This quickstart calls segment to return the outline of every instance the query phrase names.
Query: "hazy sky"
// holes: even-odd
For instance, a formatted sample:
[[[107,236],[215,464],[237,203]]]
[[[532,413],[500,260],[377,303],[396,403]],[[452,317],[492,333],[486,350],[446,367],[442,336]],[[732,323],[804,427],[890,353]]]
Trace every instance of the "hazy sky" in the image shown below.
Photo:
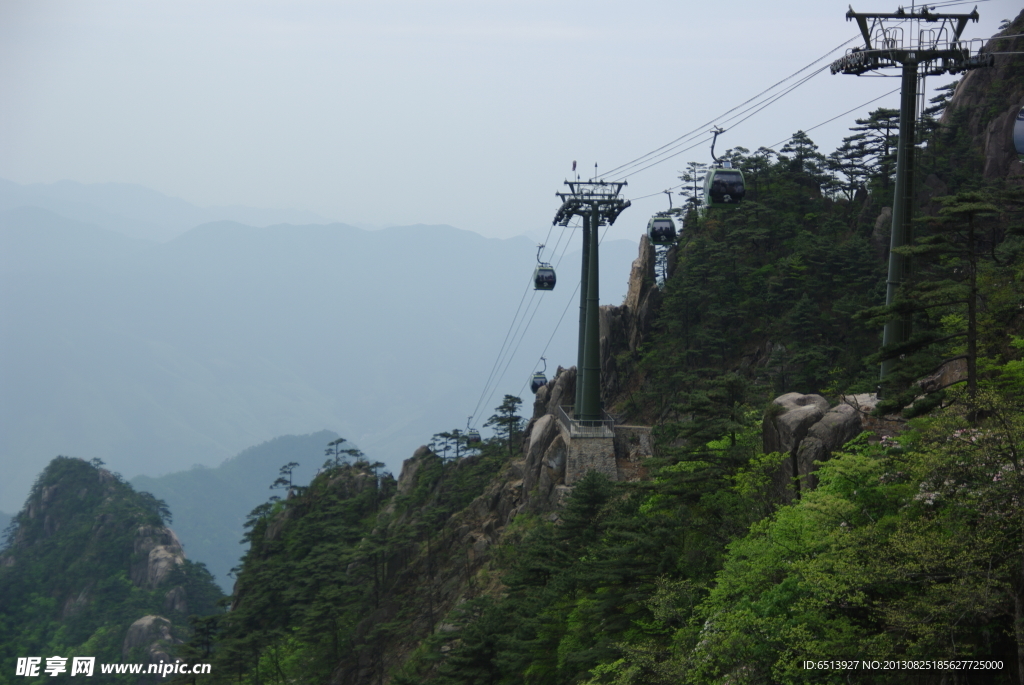
[[[856,25],[845,20],[849,0],[692,2],[645,0],[635,2],[504,0],[278,1],[0,0],[0,176],[21,183],[58,181],[138,183],[200,205],[236,204],[313,210],[333,220],[366,225],[446,223],[496,238],[546,230],[559,203],[555,196],[575,159],[585,175],[623,164],[711,120],[858,35]],[[772,145],[897,87],[899,80],[833,75],[826,71],[722,137],[719,147]],[[675,185],[686,160],[710,161],[706,144],[629,178],[626,197],[637,198]],[[1020,0],[980,0],[981,23],[969,24],[964,37],[987,37],[1020,11]],[[855,118],[879,106],[899,107],[896,94],[809,134],[826,153],[836,148]],[[664,196],[636,202],[608,237],[637,237],[652,212],[668,207]],[[896,2],[854,0],[855,11],[893,12]],[[974,2],[942,7],[946,12],[970,12]],[[934,77],[929,86],[947,83],[950,77]]]

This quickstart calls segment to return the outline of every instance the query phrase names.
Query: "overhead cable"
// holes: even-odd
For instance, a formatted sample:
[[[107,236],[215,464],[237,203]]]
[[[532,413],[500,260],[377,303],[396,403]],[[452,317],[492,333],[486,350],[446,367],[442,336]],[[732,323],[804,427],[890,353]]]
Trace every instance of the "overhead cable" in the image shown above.
[[[652,156],[696,134],[700,134],[710,126],[737,110],[757,100],[762,96],[770,92],[782,84],[797,76],[816,64],[860,37],[859,34],[847,40],[812,62],[769,87],[742,103],[725,112],[721,115],[701,125],[658,148],[608,171],[604,175],[609,177],[632,166],[645,163]]]

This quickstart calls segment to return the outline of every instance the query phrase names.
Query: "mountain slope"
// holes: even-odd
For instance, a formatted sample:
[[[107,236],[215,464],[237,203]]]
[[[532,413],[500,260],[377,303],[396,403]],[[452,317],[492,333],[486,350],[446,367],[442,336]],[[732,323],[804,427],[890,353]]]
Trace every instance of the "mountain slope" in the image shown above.
[[[304,485],[311,481],[324,459],[324,451],[328,443],[339,437],[328,430],[301,436],[282,436],[245,450],[212,469],[198,465],[189,470],[170,473],[159,477],[137,476],[130,481],[135,490],[148,492],[167,503],[174,514],[175,529],[187,544],[185,550],[191,559],[203,562],[225,592],[230,592],[234,581],[229,573],[238,563],[246,549],[240,544],[245,532],[244,523],[249,512],[268,498],[268,486],[279,476],[280,467],[291,462],[300,464],[292,473],[295,484]]]
[[[203,566],[186,560],[174,532],[162,524],[168,513],[164,504],[147,493],[136,492],[113,473],[79,459],[58,457],[39,475],[24,509],[17,514],[8,546],[0,555],[0,666],[5,674],[14,674],[16,659],[31,656],[96,656],[97,664],[168,659],[168,649],[189,635],[187,616],[216,613],[220,592]],[[162,637],[132,626],[152,625],[157,615],[170,632]],[[53,682],[75,682],[68,672]],[[45,673],[29,682],[52,682]],[[135,678],[121,677],[110,682],[134,682]]]

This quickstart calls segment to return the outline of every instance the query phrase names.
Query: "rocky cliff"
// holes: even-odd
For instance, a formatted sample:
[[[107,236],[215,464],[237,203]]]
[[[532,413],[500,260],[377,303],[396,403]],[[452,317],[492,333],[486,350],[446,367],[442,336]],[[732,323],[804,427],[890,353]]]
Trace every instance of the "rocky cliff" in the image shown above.
[[[980,155],[979,170],[985,180],[1009,180],[1024,185],[1024,168],[1015,150],[1012,135],[1016,116],[1024,105],[1024,52],[1024,10],[1008,26],[986,43],[983,52],[994,54],[994,67],[971,70],[960,81],[939,123],[946,127],[959,126],[970,141],[969,149]]]
[[[627,294],[622,306],[601,306],[600,327],[602,378],[602,399],[606,406],[610,406],[630,387],[627,378],[628,368],[621,368],[624,362],[634,359],[642,344],[650,339],[661,303],[662,293],[657,284],[655,268],[656,264],[655,248],[644,234],[640,242],[638,258],[633,262],[629,277]],[[673,260],[668,259],[670,267]]]

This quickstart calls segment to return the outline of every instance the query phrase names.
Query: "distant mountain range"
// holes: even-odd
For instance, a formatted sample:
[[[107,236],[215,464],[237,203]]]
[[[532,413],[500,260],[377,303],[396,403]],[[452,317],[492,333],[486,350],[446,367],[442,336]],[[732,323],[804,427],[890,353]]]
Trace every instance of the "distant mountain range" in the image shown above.
[[[284,223],[303,224],[326,224],[332,221],[314,213],[300,210],[260,209],[240,206],[198,207],[178,198],[171,197],[140,185],[119,183],[87,184],[65,181],[49,184],[20,184],[0,178],[0,211],[26,207],[38,207],[70,219],[120,233],[125,236],[160,242],[170,240],[199,225],[215,221],[228,220],[255,226],[265,226]]]
[[[200,225],[162,244],[98,224],[75,208],[104,206],[124,217],[129,203],[102,205],[108,186],[77,186],[98,191],[79,204],[65,203],[61,211],[28,203],[0,211],[0,426],[0,459],[7,469],[0,483],[0,510],[19,510],[34,476],[57,454],[100,459],[127,477],[164,474],[200,464],[212,466],[248,447],[282,435],[335,431],[393,470],[435,432],[464,426],[477,404],[506,337],[518,353],[496,367],[503,380],[482,403],[475,423],[481,426],[505,393],[521,394],[546,345],[549,370],[575,363],[579,251],[564,255],[555,292],[537,294],[528,286],[537,255],[534,242],[523,237],[497,241],[448,226],[412,226],[366,231],[342,224],[251,226],[226,220]],[[602,246],[602,302],[621,303],[637,245],[630,241],[611,241]],[[135,217],[157,216],[170,199],[161,196],[134,207]],[[566,229],[559,245],[578,245],[579,234]],[[510,329],[516,311],[530,323]],[[4,202],[12,202],[9,181]]]

